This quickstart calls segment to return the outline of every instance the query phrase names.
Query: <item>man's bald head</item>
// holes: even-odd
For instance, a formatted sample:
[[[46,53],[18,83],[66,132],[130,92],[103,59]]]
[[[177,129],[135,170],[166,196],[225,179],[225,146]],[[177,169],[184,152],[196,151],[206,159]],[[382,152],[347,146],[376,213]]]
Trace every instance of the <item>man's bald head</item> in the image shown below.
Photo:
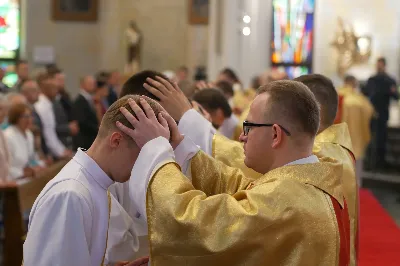
[[[98,136],[101,137],[107,137],[111,131],[118,130],[116,126],[116,122],[118,121],[127,127],[133,129],[133,127],[130,123],[125,117],[120,110],[120,108],[124,107],[137,118],[135,114],[131,108],[128,101],[131,97],[138,105],[141,109],[142,107],[139,101],[141,96],[137,95],[126,95],[118,100],[110,106],[104,115],[100,126]],[[151,99],[145,99],[153,110],[156,116],[163,110],[161,106],[155,101]]]
[[[336,90],[331,80],[323,75],[317,74],[311,74],[309,75],[304,75],[299,77],[294,80],[302,83],[308,87],[312,92],[315,96],[320,106],[321,110],[321,123],[319,132],[325,129],[329,127],[333,124],[335,120],[338,107],[338,95]]]
[[[284,124],[293,137],[307,135],[314,138],[318,131],[320,118],[319,107],[315,97],[311,91],[303,84],[296,81],[283,80],[279,81],[275,81],[260,87],[258,94],[260,95],[264,93],[268,95],[268,103],[265,109],[266,122],[278,122]]]

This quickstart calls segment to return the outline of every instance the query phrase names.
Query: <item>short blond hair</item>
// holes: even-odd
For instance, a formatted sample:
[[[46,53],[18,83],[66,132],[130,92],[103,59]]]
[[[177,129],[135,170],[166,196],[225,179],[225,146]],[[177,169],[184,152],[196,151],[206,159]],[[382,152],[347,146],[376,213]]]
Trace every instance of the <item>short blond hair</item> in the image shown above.
[[[124,125],[129,128],[134,129],[130,123],[125,117],[120,110],[121,106],[125,108],[132,114],[137,118],[135,114],[131,108],[128,101],[131,98],[137,103],[140,108],[142,108],[141,104],[139,103],[140,97],[139,95],[126,95],[115,102],[110,106],[104,115],[100,125],[98,136],[101,137],[106,137],[110,131],[117,129],[116,122],[118,121]],[[151,99],[144,98],[150,106],[154,112],[156,116],[163,110],[159,103]]]
[[[267,122],[270,123],[283,122],[284,124],[294,136],[298,133],[305,133],[314,138],[319,129],[320,115],[320,109],[317,101],[314,95],[307,86],[298,81],[284,80],[271,82],[259,88],[258,94],[268,93],[269,97],[269,104],[265,111],[266,116],[272,120]]]

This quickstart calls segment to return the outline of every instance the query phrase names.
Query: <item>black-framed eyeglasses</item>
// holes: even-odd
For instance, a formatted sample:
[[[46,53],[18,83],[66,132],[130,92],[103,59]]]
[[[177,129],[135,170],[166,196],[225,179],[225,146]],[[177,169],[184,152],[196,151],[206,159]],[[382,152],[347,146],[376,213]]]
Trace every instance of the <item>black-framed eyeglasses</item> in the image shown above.
[[[291,133],[286,129],[282,126],[278,124],[263,124],[253,123],[246,121],[244,121],[243,124],[243,132],[245,136],[247,136],[249,132],[252,127],[272,127],[274,125],[278,125],[287,136],[291,136]]]

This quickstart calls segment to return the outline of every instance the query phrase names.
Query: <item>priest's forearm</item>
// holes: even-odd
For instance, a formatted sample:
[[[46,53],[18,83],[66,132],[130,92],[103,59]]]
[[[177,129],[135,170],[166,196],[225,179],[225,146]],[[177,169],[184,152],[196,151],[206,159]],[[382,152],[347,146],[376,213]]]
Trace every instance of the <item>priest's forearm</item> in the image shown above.
[[[191,160],[191,174],[193,186],[197,189],[203,191],[209,196],[222,193],[233,194],[246,188],[250,184],[251,180],[245,177],[244,173],[240,169],[236,168],[230,167],[200,151]]]
[[[260,210],[254,204],[254,200],[248,191],[243,190],[233,195],[221,194],[209,197],[203,192],[195,189],[188,179],[182,174],[175,163],[168,163],[158,169],[150,182],[147,198],[147,206],[149,233],[152,260],[161,261],[160,256],[205,256],[230,250],[235,250],[240,244],[250,240],[263,228],[267,227],[269,223],[257,223],[257,214]],[[268,215],[274,212],[263,212]]]

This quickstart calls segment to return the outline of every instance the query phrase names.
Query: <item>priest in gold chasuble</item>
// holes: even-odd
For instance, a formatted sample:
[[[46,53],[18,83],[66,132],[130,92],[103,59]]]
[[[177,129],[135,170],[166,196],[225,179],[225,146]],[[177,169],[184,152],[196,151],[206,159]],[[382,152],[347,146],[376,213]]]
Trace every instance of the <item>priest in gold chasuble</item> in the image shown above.
[[[280,265],[348,265],[350,260],[349,249],[349,221],[346,202],[343,197],[341,183],[342,165],[335,160],[327,158],[319,159],[311,153],[314,139],[319,127],[319,109],[315,98],[305,85],[292,81],[272,82],[262,90],[253,103],[241,139],[245,144],[245,164],[263,175],[253,182],[242,175],[241,171],[229,167],[207,156],[187,137],[180,135],[172,118],[165,113],[158,117],[159,122],[150,109],[143,105],[144,113],[136,106],[131,106],[138,118],[128,117],[135,129],[131,130],[119,125],[120,129],[135,140],[141,151],[132,171],[133,175],[129,183],[133,200],[141,213],[146,213],[149,231],[151,265],[157,265]],[[180,171],[190,161],[192,171],[200,171],[191,181]],[[295,105],[289,104],[296,100],[301,102]]]

